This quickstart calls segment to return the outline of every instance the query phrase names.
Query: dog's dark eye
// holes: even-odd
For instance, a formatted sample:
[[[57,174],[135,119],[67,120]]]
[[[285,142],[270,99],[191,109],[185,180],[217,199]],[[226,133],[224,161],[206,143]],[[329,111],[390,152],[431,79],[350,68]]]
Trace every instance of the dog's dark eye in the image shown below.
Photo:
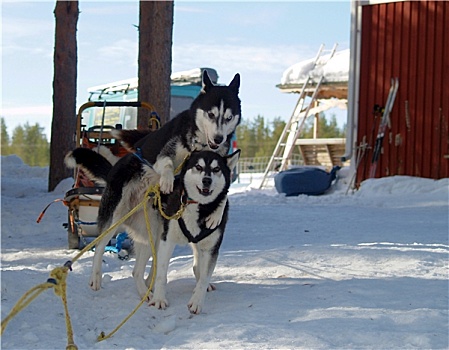
[[[201,167],[198,163],[195,167],[195,169],[201,172],[203,170],[202,165]]]
[[[227,119],[228,121],[232,120],[234,116],[232,115],[230,115],[226,117],[226,121]]]
[[[218,167],[214,167],[212,170],[212,172],[217,173],[221,171],[221,168],[217,166]]]
[[[214,119],[215,117],[214,113],[211,111],[209,111],[208,114],[209,118]]]

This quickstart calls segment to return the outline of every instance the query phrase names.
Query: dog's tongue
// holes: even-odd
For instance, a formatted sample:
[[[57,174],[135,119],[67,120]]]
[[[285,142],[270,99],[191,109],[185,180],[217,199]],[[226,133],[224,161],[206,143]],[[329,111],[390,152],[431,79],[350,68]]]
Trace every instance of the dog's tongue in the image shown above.
[[[208,195],[210,191],[209,188],[203,188],[202,191],[203,194]]]

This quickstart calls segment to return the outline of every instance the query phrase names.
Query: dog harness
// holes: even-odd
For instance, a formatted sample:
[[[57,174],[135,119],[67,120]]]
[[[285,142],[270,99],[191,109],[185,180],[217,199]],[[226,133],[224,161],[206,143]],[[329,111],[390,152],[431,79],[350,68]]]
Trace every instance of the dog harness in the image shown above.
[[[137,157],[140,161],[148,166],[153,169],[153,164],[149,163],[143,156],[141,148],[139,148],[141,147],[137,148],[135,152],[132,153],[133,155]]]
[[[178,219],[178,223],[182,232],[187,239],[189,243],[197,243],[204,239],[210,235],[216,230],[218,226],[212,229],[207,228],[203,228],[200,232],[196,237],[193,236],[187,228],[185,223],[182,217]]]

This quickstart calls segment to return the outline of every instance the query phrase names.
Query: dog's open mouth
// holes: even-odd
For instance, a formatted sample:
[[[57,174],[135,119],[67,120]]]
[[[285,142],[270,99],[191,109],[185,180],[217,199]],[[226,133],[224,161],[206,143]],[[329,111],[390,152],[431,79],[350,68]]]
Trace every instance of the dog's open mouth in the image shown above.
[[[209,141],[208,143],[209,147],[213,150],[215,150],[219,148],[219,145],[216,144]]]
[[[201,195],[206,196],[207,196],[211,195],[213,191],[208,188],[202,188],[202,189],[198,187],[197,188],[198,190]]]

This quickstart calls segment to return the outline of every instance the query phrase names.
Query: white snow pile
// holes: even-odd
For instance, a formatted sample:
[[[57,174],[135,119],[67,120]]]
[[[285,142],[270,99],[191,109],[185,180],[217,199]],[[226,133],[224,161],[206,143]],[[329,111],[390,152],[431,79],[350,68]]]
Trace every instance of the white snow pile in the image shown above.
[[[281,80],[281,85],[290,85],[303,84],[310,74],[312,81],[317,82],[324,73],[323,83],[329,83],[348,82],[349,74],[349,65],[350,51],[348,49],[335,52],[331,59],[330,54],[324,55],[319,58],[314,68],[314,64],[315,58],[302,61],[293,65],[284,71]]]
[[[113,252],[104,255],[102,290],[94,292],[88,286],[93,253],[89,251],[76,262],[68,276],[68,305],[74,332],[74,340],[79,349],[186,349],[190,348],[253,349],[448,349],[448,179],[436,180],[408,177],[392,177],[366,181],[355,194],[346,195],[346,179],[342,178],[328,195],[288,197],[269,190],[253,190],[242,175],[241,183],[234,183],[230,200],[230,217],[213,280],[218,290],[208,293],[202,314],[192,316],[186,307],[195,284],[192,269],[192,255],[189,247],[177,248],[170,264],[168,290],[169,307],[163,311],[145,305],[111,338],[101,342],[95,340],[102,331],[109,333],[129,314],[139,301],[131,274],[135,259],[119,260]],[[64,180],[55,192],[46,193],[48,169],[27,167],[17,156],[2,157],[1,187],[1,312],[3,321],[20,297],[33,287],[46,281],[51,271],[75,256],[76,251],[67,249],[67,234],[62,224],[67,221],[67,208],[59,202],[51,206],[40,224],[35,220],[45,205],[62,196],[71,187],[72,179]],[[10,321],[1,338],[2,349],[62,349],[67,341],[63,307],[59,297],[48,289]]]

